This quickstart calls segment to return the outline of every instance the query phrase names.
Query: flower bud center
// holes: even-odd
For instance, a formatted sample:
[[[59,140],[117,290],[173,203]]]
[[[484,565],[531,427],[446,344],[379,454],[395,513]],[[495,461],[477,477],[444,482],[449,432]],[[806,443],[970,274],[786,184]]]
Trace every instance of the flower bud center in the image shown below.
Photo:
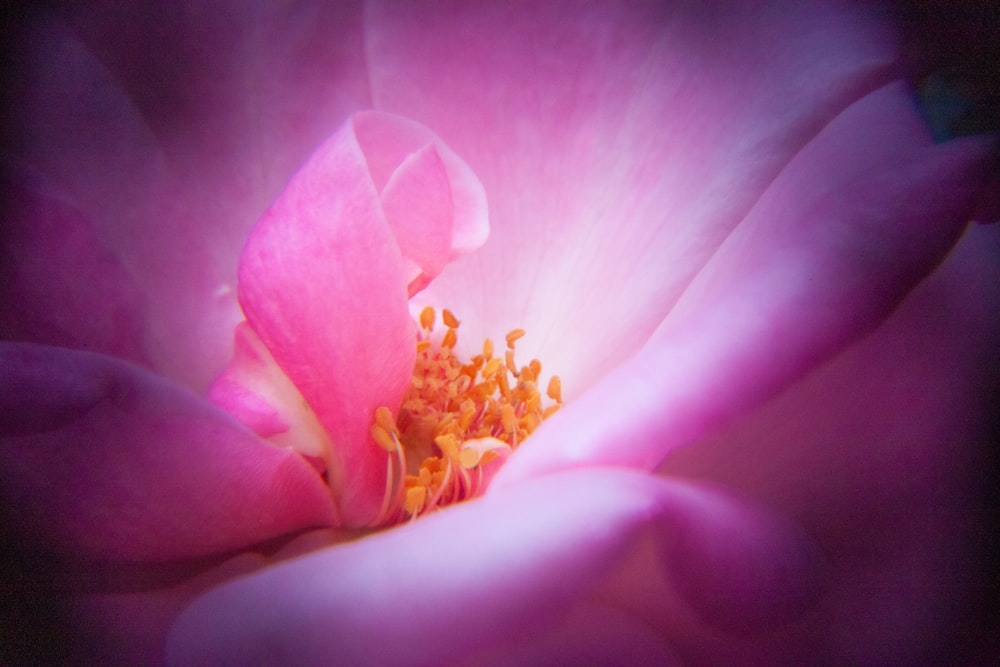
[[[484,486],[484,480],[547,418],[557,411],[562,403],[560,378],[552,375],[545,391],[551,405],[545,406],[539,387],[542,364],[537,358],[518,368],[515,359],[515,343],[526,334],[521,328],[508,332],[503,357],[495,356],[492,340],[485,340],[480,353],[464,364],[454,353],[460,321],[446,308],[441,314],[446,331],[439,341],[432,340],[436,314],[429,306],[420,313],[416,345],[417,355],[411,380],[395,419],[389,407],[381,406],[375,411],[371,434],[375,443],[390,453],[387,465],[386,497],[376,525],[390,525],[420,516],[436,509],[478,495]]]

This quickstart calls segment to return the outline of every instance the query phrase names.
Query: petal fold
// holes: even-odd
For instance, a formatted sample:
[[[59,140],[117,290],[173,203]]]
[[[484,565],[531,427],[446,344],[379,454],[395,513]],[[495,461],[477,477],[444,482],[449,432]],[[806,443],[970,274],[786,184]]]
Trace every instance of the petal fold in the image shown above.
[[[77,559],[105,561],[166,561],[221,553],[312,526],[332,525],[333,515],[328,493],[314,469],[295,453],[264,443],[221,412],[188,391],[126,363],[105,356],[23,343],[0,343],[0,475],[0,498],[15,522],[9,528],[28,542]]]
[[[276,444],[289,447],[304,455],[326,462],[330,455],[331,443],[312,410],[297,389],[277,365],[267,349],[245,321],[236,327],[233,360],[209,389],[208,399],[231,414],[261,437],[269,439]]]

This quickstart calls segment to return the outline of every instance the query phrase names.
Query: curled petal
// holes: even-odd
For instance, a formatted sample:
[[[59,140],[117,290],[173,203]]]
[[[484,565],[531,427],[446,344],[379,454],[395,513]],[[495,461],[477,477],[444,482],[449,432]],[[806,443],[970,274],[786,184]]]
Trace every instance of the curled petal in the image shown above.
[[[186,390],[128,364],[105,356],[23,343],[0,344],[0,460],[0,498],[15,522],[10,528],[27,539],[75,558],[124,561],[165,561],[220,553],[312,526],[330,525],[333,519],[328,493],[315,471],[296,454],[261,441],[224,414]]]
[[[679,585],[681,603],[710,623],[762,627],[801,614],[812,598],[817,580],[815,552],[793,529],[764,513],[709,490],[623,471],[591,470],[565,473],[529,483],[455,507],[408,526],[312,554],[222,586],[202,596],[178,618],[168,642],[168,660],[176,664],[244,664],[249,661],[415,665],[448,664],[508,646],[513,637],[520,646],[536,641],[541,652],[547,636],[574,621],[570,615],[601,585],[640,538],[653,537],[665,576]],[[668,649],[635,626],[629,634],[642,637],[650,655],[664,656]],[[608,645],[583,649],[586,656],[607,655]]]
[[[348,124],[315,152],[255,227],[240,259],[239,298],[251,327],[312,409],[334,446],[328,461],[329,480],[345,522],[362,525],[376,515],[383,494],[386,454],[370,442],[369,427],[376,406],[398,404],[414,364],[413,327],[408,311],[402,256],[385,219],[362,152]]]
[[[354,128],[371,170],[374,184],[383,195],[391,180],[400,178],[396,173],[404,167],[407,158],[433,146],[447,177],[452,207],[449,260],[479,248],[485,241],[490,233],[485,189],[469,165],[427,128],[420,124],[396,115],[379,112],[362,112],[353,117]],[[405,243],[400,242],[404,255],[408,254]]]
[[[414,265],[408,277],[408,291],[410,296],[441,272],[448,260],[451,248],[452,206],[449,184],[441,160],[433,146],[427,146],[407,158],[394,173],[381,195],[383,210],[404,256]]]
[[[384,493],[386,454],[372,442],[369,427],[377,406],[397,407],[410,377],[415,356],[407,290],[418,290],[441,270],[455,251],[456,229],[485,228],[485,200],[474,174],[424,128],[399,117],[371,112],[354,116],[310,158],[254,228],[240,261],[239,297],[254,337],[244,332],[243,341],[259,340],[263,347],[247,355],[253,346],[238,347],[236,358],[212,391],[222,404],[252,425],[290,434],[288,440],[304,453],[325,458],[331,487],[346,525],[365,525],[376,517]],[[272,391],[262,386],[279,374]],[[306,405],[296,405],[296,390]],[[478,186],[479,197],[469,195]]]

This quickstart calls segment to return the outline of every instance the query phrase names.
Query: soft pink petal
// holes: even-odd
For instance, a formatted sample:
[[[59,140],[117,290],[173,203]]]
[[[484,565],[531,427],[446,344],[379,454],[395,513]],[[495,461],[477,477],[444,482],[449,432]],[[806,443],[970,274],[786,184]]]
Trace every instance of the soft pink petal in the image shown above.
[[[521,326],[529,332],[517,348],[526,360],[535,356],[563,377],[566,396],[574,399],[646,341],[699,270],[794,154],[848,104],[891,79],[895,56],[894,30],[866,7],[792,1],[749,4],[725,2],[650,3],[500,2],[414,4],[374,3],[367,12],[366,43],[374,107],[406,115],[428,126],[469,163],[489,193],[491,238],[482,250],[453,264],[417,299],[450,309],[465,319],[459,344],[474,355],[482,340]]]
[[[2,500],[15,522],[7,528],[22,536],[26,549],[32,544],[80,559],[161,561],[214,554],[241,547],[307,527],[330,524],[333,520],[328,493],[316,472],[297,455],[261,441],[198,397],[138,368],[104,356],[22,343],[5,343],[0,346],[0,400]]]
[[[539,643],[565,623],[572,624],[571,611],[607,579],[638,539],[653,537],[668,577],[680,585],[680,600],[696,613],[733,623],[768,624],[801,614],[815,589],[813,552],[794,530],[757,510],[705,489],[621,471],[593,470],[562,474],[455,507],[411,525],[306,556],[221,587],[204,595],[180,616],[168,643],[168,660],[175,664],[273,662],[375,664],[447,664],[488,652]],[[662,657],[666,649],[639,627],[630,632],[645,639],[640,647]],[[583,637],[582,656],[608,655],[609,645],[595,646]],[[605,642],[616,642],[616,636],[604,635]]]
[[[808,145],[776,180],[692,284],[651,341],[639,354],[541,428],[498,475],[496,485],[564,467],[599,463],[653,468],[669,450],[693,443],[756,406],[878,325],[919,281],[932,271],[961,233],[988,170],[989,150],[982,140],[963,140],[933,147],[902,85],[892,85],[869,95],[846,110]]]
[[[235,295],[237,259],[249,229],[307,155],[356,108],[369,105],[362,40],[360,4],[342,2],[295,8],[267,4],[178,2],[156,5],[65,6],[56,12],[25,9],[9,32],[20,66],[9,70],[6,118],[16,119],[16,129],[4,137],[4,155],[37,168],[95,227],[94,235],[130,276],[144,303],[147,329],[143,349],[155,371],[201,391],[223,367],[231,351],[232,328],[240,317]],[[95,287],[81,280],[71,292],[85,302]],[[38,293],[40,306],[60,304],[61,294]]]
[[[408,310],[403,258],[386,221],[363,153],[349,122],[315,152],[253,229],[240,260],[239,295],[247,320],[282,370],[301,393],[333,444],[327,475],[344,523],[363,526],[378,514],[385,488],[386,453],[373,442],[369,432],[375,409],[384,405],[396,410],[409,380],[415,358],[413,326]]]

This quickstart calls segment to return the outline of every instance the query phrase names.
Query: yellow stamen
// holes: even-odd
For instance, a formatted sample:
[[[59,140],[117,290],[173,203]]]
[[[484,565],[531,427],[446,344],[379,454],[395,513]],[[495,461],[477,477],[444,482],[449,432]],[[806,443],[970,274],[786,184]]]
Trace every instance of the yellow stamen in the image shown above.
[[[460,322],[449,309],[442,310],[442,319],[448,330],[436,345],[431,339],[436,311],[428,306],[419,313],[420,328],[416,344],[416,360],[410,384],[401,401],[395,420],[388,406],[376,408],[370,433],[380,448],[388,452],[386,497],[376,525],[389,525],[417,517],[439,508],[480,494],[484,480],[483,466],[509,454],[549,416],[557,410],[562,402],[559,378],[553,375],[546,395],[557,403],[545,408],[538,386],[541,364],[536,358],[519,370],[514,361],[514,343],[526,334],[523,329],[513,329],[505,337],[508,348],[502,358],[493,357],[494,347],[489,339],[484,340],[481,354],[464,364],[453,354]]]

